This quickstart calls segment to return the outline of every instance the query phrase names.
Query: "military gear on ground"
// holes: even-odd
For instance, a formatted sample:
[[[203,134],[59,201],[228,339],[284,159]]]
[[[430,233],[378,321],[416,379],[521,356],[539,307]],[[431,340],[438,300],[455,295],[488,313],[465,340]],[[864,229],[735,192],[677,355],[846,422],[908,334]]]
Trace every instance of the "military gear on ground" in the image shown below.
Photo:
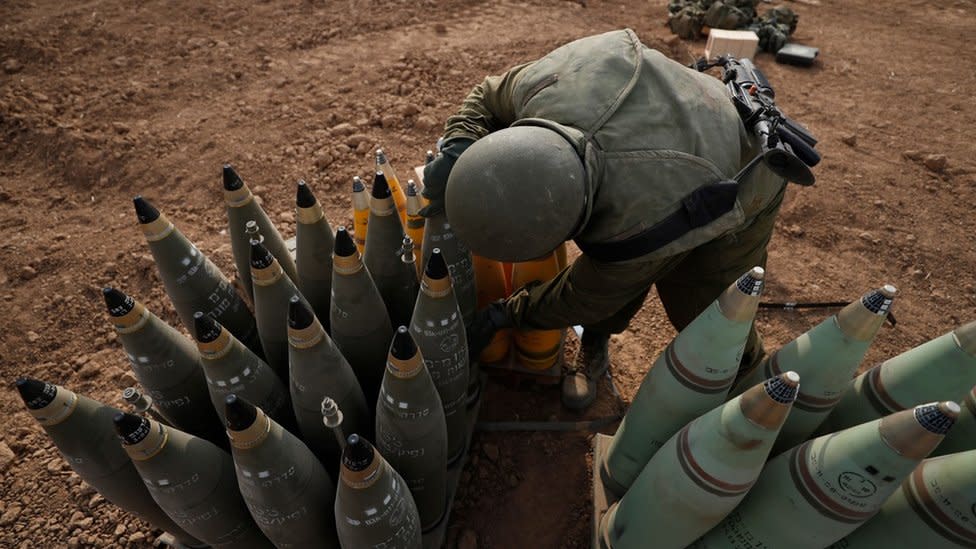
[[[702,28],[704,24],[705,11],[699,6],[693,3],[684,6],[669,16],[668,23],[669,27],[673,33],[681,38],[691,40],[698,38],[701,34]]]
[[[795,31],[798,20],[798,16],[789,8],[781,6],[767,11],[763,16],[747,27],[759,36],[759,47],[764,51],[775,53],[785,45],[789,37]]]
[[[583,333],[581,340],[581,345],[573,362],[562,381],[562,402],[569,409],[579,411],[585,410],[595,399],[600,378],[605,374],[609,366],[609,356],[608,352],[609,334],[603,333],[596,333],[588,330]]]
[[[497,331],[512,326],[507,311],[503,301],[497,301],[490,304],[485,308],[475,313],[474,320],[466,329],[468,344],[469,357],[471,361],[477,360],[481,352],[491,341]]]
[[[532,260],[545,255],[575,235],[585,211],[587,196],[583,163],[574,144],[561,134],[559,125],[524,119],[515,126],[494,132],[475,142],[466,154],[459,158],[448,180],[446,199],[448,218],[456,234],[478,255],[502,261],[517,262]]]
[[[424,176],[422,196],[428,200],[429,204],[417,213],[425,217],[431,217],[443,211],[444,207],[444,196],[449,176],[457,160],[464,151],[473,144],[474,140],[470,138],[457,138],[449,141],[442,145],[438,153],[432,161],[428,162],[424,168]]]
[[[772,8],[759,18],[756,9],[759,0],[670,0],[668,7],[668,24],[672,32],[681,38],[691,40],[699,38],[703,33],[704,28],[752,30],[760,37],[759,46],[761,50],[775,53],[782,47],[795,30],[798,17],[790,8],[783,6]]]
[[[746,25],[755,19],[756,15],[755,5],[759,2],[752,0],[722,0],[712,2],[705,13],[703,21],[708,27],[720,29],[735,29]]]

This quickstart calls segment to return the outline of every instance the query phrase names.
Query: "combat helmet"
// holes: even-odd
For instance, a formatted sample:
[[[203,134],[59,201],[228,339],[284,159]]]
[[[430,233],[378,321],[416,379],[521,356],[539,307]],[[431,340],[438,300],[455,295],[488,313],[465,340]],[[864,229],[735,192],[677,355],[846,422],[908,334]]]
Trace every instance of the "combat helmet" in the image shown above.
[[[447,217],[456,234],[477,255],[502,261],[515,262],[539,258],[552,251],[575,234],[583,216],[587,200],[584,164],[573,145],[559,133],[545,127],[524,125],[511,127],[491,133],[472,144],[458,159],[448,178],[445,201]]]

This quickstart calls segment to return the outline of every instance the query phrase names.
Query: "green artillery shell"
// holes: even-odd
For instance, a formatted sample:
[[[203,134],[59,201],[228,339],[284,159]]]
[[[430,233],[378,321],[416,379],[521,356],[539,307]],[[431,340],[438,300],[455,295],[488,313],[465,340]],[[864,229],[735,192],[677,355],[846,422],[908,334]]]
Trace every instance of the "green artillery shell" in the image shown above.
[[[824,433],[832,432],[896,412],[921,403],[937,400],[962,400],[968,388],[976,384],[976,322],[972,322],[888,360],[857,377],[817,432]]]
[[[931,455],[938,456],[976,449],[976,387],[973,387],[962,401],[960,416],[953,428],[947,435],[944,440]]]
[[[860,300],[848,305],[836,314],[787,344],[766,359],[756,368],[737,383],[730,394],[735,395],[753,384],[788,370],[796,371],[803,379],[803,384],[792,411],[781,431],[771,455],[776,455],[809,438],[832,410],[846,390],[863,357],[889,312],[896,291],[893,286],[887,285],[864,295]]]
[[[232,458],[228,453],[209,442],[147,418],[119,412],[111,418],[123,448],[138,472],[153,498],[170,517],[191,534],[215,548],[248,548],[261,549],[274,547],[262,533],[252,519],[237,486]]]
[[[256,222],[259,232],[264,238],[264,244],[279,262],[285,272],[292,281],[298,281],[297,270],[295,264],[282,237],[260,205],[255,200],[253,194],[230,164],[223,166],[223,184],[229,231],[233,254],[239,277],[249,296],[253,295],[249,258],[250,250],[250,237],[245,231],[245,224],[252,220]]]
[[[325,323],[325,327],[328,332],[329,312],[332,278],[332,254],[334,247],[333,231],[325,216],[322,208],[304,181],[299,181],[296,204],[296,266],[298,274],[298,288],[311,305],[316,317]]]
[[[411,294],[409,289],[416,287],[416,274],[412,274],[412,279],[407,277],[402,264],[400,251],[405,234],[387,181],[382,172],[377,172],[373,183],[368,224],[369,234],[363,255],[363,261],[374,281],[386,306],[393,324],[400,325],[408,323],[416,298],[416,293]]]
[[[758,304],[763,286],[764,270],[759,267],[755,267],[730,286],[677,336],[657,359],[642,383],[626,415],[614,436],[600,470],[604,483],[615,494],[622,496],[650,459],[667,440],[693,419],[722,403],[735,376]]]
[[[332,475],[337,476],[341,449],[332,431],[323,421],[321,406],[323,396],[330,398],[343,412],[345,428],[353,432],[371,432],[372,415],[367,407],[366,399],[353,370],[307,305],[295,296],[289,302],[288,332],[290,371],[290,391],[293,408],[303,439]]]
[[[258,405],[277,421],[293,431],[297,430],[293,418],[287,391],[282,382],[269,366],[245,347],[225,329],[211,318],[198,313],[195,317],[195,337],[201,356],[212,404],[215,409],[222,417],[224,406],[224,396],[234,393]],[[222,423],[226,419],[221,417]]]
[[[384,371],[387,351],[392,337],[393,329],[384,303],[350,236],[343,226],[337,230],[333,264],[333,292],[330,315],[333,340],[354,371],[366,397],[367,408],[374,409]]]
[[[335,496],[335,484],[314,455],[300,440],[271,419],[259,409],[235,395],[225,397],[225,414],[238,484],[245,502],[259,528],[279,549],[316,547],[339,548],[335,525],[330,516]]]
[[[420,549],[422,544],[419,516],[415,502],[403,479],[370,444],[367,440],[356,434],[351,434],[344,449],[334,511],[340,544],[345,548]]]
[[[435,248],[426,266],[419,294],[410,325],[411,334],[419,348],[425,364],[438,390],[446,418],[448,446],[448,463],[452,463],[463,454],[467,437],[467,413],[465,405],[468,385],[468,353],[465,329],[443,255],[439,249]]]
[[[447,500],[446,478],[447,456],[447,429],[440,397],[416,345],[405,326],[400,326],[394,337],[376,411],[377,448],[390,464],[403,478],[412,494],[418,509],[422,531],[428,531],[437,525],[444,516]]]
[[[624,549],[646,547],[649,539],[659,549],[681,549],[700,537],[716,525],[742,501],[760,474],[780,428],[789,413],[797,393],[800,377],[794,372],[789,372],[765,381],[693,421],[672,437],[650,461],[621,500],[605,516],[600,530],[603,548]]]
[[[255,315],[261,342],[267,363],[282,381],[287,382],[289,366],[288,361],[287,322],[289,301],[292,296],[300,295],[293,281],[286,276],[279,263],[263,244],[252,240],[250,253]]]
[[[474,316],[477,301],[473,260],[472,255],[467,245],[456,237],[444,213],[441,213],[427,218],[422,246],[423,266],[425,268],[433,249],[440,248],[448,267],[460,310],[463,316],[465,326],[469,326]]]
[[[132,463],[120,446],[110,419],[121,411],[59,386],[30,378],[19,378],[15,384],[29,412],[46,431],[65,460],[78,476],[106,499],[126,511],[175,536],[180,542],[188,545],[199,546],[201,542],[175,523],[153,499]]]
[[[744,501],[724,521],[698,541],[693,548],[770,548],[821,549],[841,539],[876,514],[886,500],[941,440],[958,415],[959,405],[947,401],[927,404],[808,441],[770,460]]]
[[[200,311],[211,316],[227,328],[236,337],[256,353],[262,354],[255,320],[229,281],[217,267],[200,251],[162,214],[146,200],[138,196],[134,200],[139,222],[155,261],[161,279],[179,317],[188,331],[193,332],[193,312]]]
[[[114,288],[104,288],[103,293],[108,311],[136,378],[152,399],[160,413],[171,425],[225,447],[227,442],[218,416],[211,403],[199,353],[193,342],[145,308],[142,303]]]
[[[976,547],[976,520],[972,517],[976,505],[976,451],[968,451],[924,460],[885,503],[876,515],[848,536],[830,547],[838,549],[872,549],[878,547],[913,547],[929,549]]]

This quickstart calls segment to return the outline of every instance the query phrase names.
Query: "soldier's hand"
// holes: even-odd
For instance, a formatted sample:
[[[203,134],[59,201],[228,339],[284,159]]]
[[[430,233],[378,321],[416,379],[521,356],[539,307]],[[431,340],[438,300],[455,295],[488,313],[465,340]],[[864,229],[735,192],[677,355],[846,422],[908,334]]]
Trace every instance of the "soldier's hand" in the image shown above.
[[[492,340],[496,332],[502,328],[510,327],[511,323],[504,302],[500,300],[492,303],[484,309],[477,312],[470,326],[466,330],[469,359],[475,361]]]
[[[455,138],[444,144],[433,161],[427,164],[424,169],[424,189],[421,195],[428,200],[429,204],[418,212],[425,217],[430,217],[444,212],[444,199],[448,178],[457,158],[475,141],[465,138]]]

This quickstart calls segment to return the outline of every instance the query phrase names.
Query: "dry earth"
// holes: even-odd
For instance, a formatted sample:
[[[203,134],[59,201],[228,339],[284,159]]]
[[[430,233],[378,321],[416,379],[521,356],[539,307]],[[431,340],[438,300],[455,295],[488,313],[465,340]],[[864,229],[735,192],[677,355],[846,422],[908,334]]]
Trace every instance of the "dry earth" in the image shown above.
[[[293,232],[294,182],[305,177],[324,203],[333,226],[350,223],[349,179],[371,169],[371,150],[382,145],[401,169],[419,163],[457,103],[483,76],[532,59],[571,39],[620,27],[633,27],[646,43],[685,63],[700,53],[705,43],[677,41],[663,25],[666,3],[660,0],[501,1],[401,1],[161,2],[10,0],[0,4],[0,296],[4,318],[0,338],[0,376],[7,388],[0,393],[0,547],[141,547],[159,534],[106,502],[69,470],[9,385],[19,375],[36,376],[117,405],[119,389],[134,381],[104,312],[99,288],[116,284],[178,326],[135,221],[130,200],[135,193],[148,196],[227,273],[234,273],[219,183],[219,165],[232,161],[285,232]],[[892,356],[976,317],[973,198],[976,194],[974,147],[976,68],[969,53],[976,9],[972,2],[825,0],[819,5],[789,3],[801,16],[796,39],[823,49],[815,68],[778,66],[768,54],[756,59],[777,87],[780,106],[816,132],[824,158],[814,188],[791,188],[771,246],[767,300],[849,300],[885,282],[898,286],[897,328],[883,328],[864,365]],[[583,433],[478,433],[450,523],[450,547],[584,547],[589,544],[590,435]],[[674,334],[655,299],[651,298],[629,330],[613,339],[613,368],[624,398],[630,400],[655,356]],[[483,411],[487,420],[574,418],[560,409],[556,389],[491,383]],[[831,313],[817,310],[799,313],[762,311],[758,323],[769,347],[776,348]],[[587,418],[621,411],[606,391]]]

